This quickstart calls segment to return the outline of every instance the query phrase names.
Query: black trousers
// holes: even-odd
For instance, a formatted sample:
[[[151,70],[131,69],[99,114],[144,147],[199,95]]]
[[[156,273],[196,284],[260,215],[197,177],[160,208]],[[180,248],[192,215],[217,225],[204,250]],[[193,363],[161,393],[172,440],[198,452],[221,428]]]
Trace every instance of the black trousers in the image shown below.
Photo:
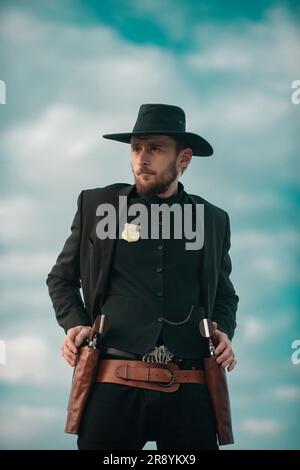
[[[142,449],[147,441],[156,441],[157,450],[190,449],[218,449],[216,436],[215,421],[207,386],[202,384],[181,384],[178,391],[169,393],[165,392],[147,390],[118,384],[106,383],[95,383],[85,409],[77,441],[79,450]]]

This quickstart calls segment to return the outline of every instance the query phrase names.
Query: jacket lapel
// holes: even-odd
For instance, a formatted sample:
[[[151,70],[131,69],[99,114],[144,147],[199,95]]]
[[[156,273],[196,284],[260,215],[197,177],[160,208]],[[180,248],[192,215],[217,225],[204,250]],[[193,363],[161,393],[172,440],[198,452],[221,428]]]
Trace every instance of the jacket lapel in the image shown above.
[[[92,315],[93,319],[101,312],[101,308],[103,304],[105,296],[112,262],[116,239],[107,238],[104,240],[100,240],[96,235],[95,241],[94,254],[93,254],[100,263],[94,263],[94,268],[98,271],[93,273],[96,281],[92,306]],[[106,197],[104,203],[109,203],[114,206],[116,213],[116,233],[118,238],[119,228],[119,220],[122,216],[126,217],[125,208],[123,209],[123,213],[119,215],[119,196],[124,196],[128,197],[134,188],[134,185],[129,185],[117,192],[113,191]]]

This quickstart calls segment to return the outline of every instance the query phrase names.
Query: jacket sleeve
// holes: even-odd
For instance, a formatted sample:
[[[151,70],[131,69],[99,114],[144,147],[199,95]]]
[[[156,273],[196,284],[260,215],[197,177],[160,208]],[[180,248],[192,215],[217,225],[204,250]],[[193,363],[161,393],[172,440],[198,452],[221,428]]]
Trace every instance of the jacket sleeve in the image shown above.
[[[231,245],[230,238],[231,234],[230,227],[230,222],[228,214],[226,212],[226,225],[224,242],[223,246],[221,266],[213,310],[212,318],[218,325],[218,329],[227,334],[230,341],[233,337],[236,326],[236,314],[239,298],[236,294],[232,283],[230,279],[230,275],[232,268],[231,260],[229,254],[229,250]]]
[[[66,241],[62,250],[57,259],[56,263],[49,274],[46,281],[48,288],[50,297],[52,301],[58,323],[63,327],[66,332],[70,328],[80,325],[90,326],[91,322],[88,314],[85,308],[80,292],[81,285],[80,278],[80,247],[82,228],[82,206],[83,190],[79,196],[77,202],[78,208],[71,226],[71,234]]]

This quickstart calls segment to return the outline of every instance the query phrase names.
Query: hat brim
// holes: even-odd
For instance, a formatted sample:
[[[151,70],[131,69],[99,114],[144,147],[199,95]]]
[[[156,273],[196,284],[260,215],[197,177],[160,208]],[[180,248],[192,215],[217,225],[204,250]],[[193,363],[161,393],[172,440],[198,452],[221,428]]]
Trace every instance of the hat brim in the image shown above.
[[[182,138],[186,142],[187,146],[191,148],[194,156],[200,156],[205,157],[213,155],[213,149],[211,145],[202,137],[196,134],[188,132],[153,131],[151,132],[145,132],[125,133],[107,134],[103,135],[103,139],[104,138],[120,142],[129,144],[132,137],[142,135],[165,135],[177,137]]]

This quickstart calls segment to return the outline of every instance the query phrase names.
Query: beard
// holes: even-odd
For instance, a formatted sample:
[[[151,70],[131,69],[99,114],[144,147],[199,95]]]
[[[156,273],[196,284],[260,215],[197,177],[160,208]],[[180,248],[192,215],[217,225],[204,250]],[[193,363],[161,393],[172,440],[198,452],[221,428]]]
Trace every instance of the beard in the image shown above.
[[[169,167],[164,171],[164,173],[158,176],[156,174],[149,171],[149,175],[145,180],[143,175],[136,174],[133,169],[132,164],[131,167],[134,177],[136,186],[138,193],[148,197],[158,196],[156,195],[162,194],[168,190],[170,186],[177,177],[178,175],[178,171],[176,167],[176,160],[170,163]],[[138,170],[138,174],[141,170]],[[148,171],[146,168],[145,171]]]

